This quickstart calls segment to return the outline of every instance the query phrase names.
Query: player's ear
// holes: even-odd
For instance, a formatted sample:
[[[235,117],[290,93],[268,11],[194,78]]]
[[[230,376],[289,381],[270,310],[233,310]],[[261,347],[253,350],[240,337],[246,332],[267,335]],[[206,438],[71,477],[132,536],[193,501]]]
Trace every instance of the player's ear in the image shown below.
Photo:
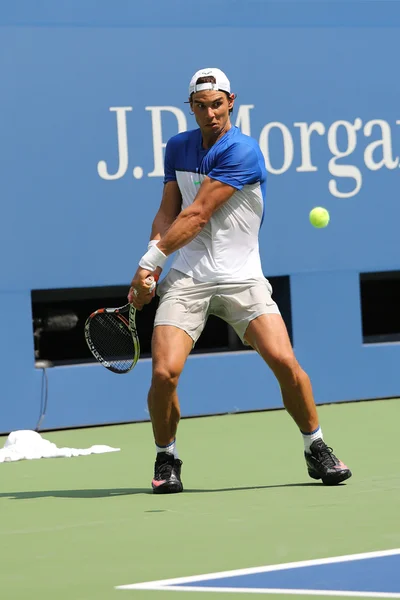
[[[228,100],[229,110],[231,110],[233,109],[234,101],[236,97],[237,96],[233,93],[229,95]]]

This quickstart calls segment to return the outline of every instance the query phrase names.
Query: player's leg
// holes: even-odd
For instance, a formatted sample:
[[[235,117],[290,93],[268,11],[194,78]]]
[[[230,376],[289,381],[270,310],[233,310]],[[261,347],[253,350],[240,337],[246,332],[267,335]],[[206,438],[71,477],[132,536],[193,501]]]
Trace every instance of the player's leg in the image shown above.
[[[285,408],[295,421],[303,436],[305,457],[309,475],[315,479],[322,479],[323,483],[330,485],[335,485],[351,477],[351,471],[333,454],[332,449],[325,444],[319,422],[310,380],[307,374],[300,366],[294,354],[284,321],[279,314],[263,314],[251,321],[247,328],[244,338],[262,357],[274,373],[279,383]]]
[[[220,315],[232,325],[243,342],[253,347],[270,367],[279,382],[284,406],[299,428],[303,436],[305,456],[309,473],[312,478],[322,478],[324,483],[336,484],[351,476],[350,470],[334,456],[330,448],[324,443],[310,380],[308,376],[299,364],[294,354],[288,333],[278,307],[272,298],[272,285],[265,279],[235,287],[227,286],[220,297],[215,314],[221,309]]]
[[[148,404],[157,453],[152,487],[155,493],[170,493],[182,491],[181,472],[182,461],[179,459],[176,446],[176,436],[180,415],[179,399],[177,393],[177,387],[180,375],[194,342],[187,333],[181,329],[168,325],[158,325],[154,330],[152,344],[152,379],[148,397]]]
[[[310,433],[318,429],[319,421],[310,380],[308,376],[299,364],[294,354],[285,324],[280,314],[263,314],[249,323],[244,338],[262,357],[274,373],[279,383],[285,408],[302,432]]]
[[[155,442],[160,447],[170,447],[175,441],[177,429],[180,418],[180,410],[177,392],[178,381],[187,358],[193,346],[193,340],[184,330],[168,325],[160,325],[154,328],[152,343],[152,381],[148,396],[148,406],[152,424]]]
[[[180,415],[177,387],[179,379],[187,358],[203,329],[207,318],[209,302],[209,290],[206,284],[200,284],[184,274],[171,270],[158,289],[160,301],[155,318],[152,345],[152,381],[148,396],[148,403],[157,453],[152,487],[155,493],[181,492],[183,488],[180,476],[182,462],[179,458],[176,447],[176,436]]]

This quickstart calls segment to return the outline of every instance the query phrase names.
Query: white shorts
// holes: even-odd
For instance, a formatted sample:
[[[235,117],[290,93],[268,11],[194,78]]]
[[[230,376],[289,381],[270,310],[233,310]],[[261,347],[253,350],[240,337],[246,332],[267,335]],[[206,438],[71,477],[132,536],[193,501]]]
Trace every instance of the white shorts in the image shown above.
[[[272,286],[266,278],[255,279],[239,283],[202,283],[179,271],[172,268],[157,288],[157,295],[161,298],[155,317],[154,326],[163,325],[172,325],[185,331],[193,340],[194,347],[203,330],[209,315],[215,315],[231,325],[241,340],[243,344],[248,345],[244,339],[245,333],[250,322],[262,314],[280,314],[279,308],[272,298]]]

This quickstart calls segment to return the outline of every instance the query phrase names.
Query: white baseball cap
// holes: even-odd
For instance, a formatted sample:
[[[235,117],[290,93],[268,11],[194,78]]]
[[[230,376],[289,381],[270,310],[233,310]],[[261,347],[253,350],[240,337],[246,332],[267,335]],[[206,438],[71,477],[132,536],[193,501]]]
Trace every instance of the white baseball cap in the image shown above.
[[[193,93],[206,90],[219,90],[227,92],[230,94],[230,82],[224,72],[217,68],[206,68],[197,71],[193,76],[190,82],[189,89],[189,96]],[[196,81],[201,77],[210,77],[210,76],[215,77],[216,83],[202,83],[196,85]]]

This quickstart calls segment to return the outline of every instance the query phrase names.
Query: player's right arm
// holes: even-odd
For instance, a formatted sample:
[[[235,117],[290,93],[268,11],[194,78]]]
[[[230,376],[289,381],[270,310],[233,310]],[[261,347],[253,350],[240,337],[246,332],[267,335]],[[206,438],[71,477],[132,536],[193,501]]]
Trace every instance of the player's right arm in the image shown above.
[[[148,247],[149,248],[159,242],[181,211],[182,201],[181,193],[176,178],[174,159],[174,145],[171,139],[166,148],[164,167],[164,184],[163,193],[160,206],[154,219],[152,225],[150,240]],[[131,286],[128,295],[129,302],[133,303],[136,308],[140,309],[144,303],[148,303],[155,294],[149,294],[148,286],[144,283],[150,273],[139,266],[131,282]],[[151,273],[159,277],[163,269],[157,266]],[[133,294],[135,289],[137,295]]]
[[[180,147],[179,136],[175,136],[170,139],[166,145],[164,161],[164,187],[160,207],[153,221],[151,235],[151,240],[158,241],[163,237],[166,232],[181,211],[182,201],[181,193],[177,182],[176,171],[176,155]]]
[[[163,193],[159,209],[152,223],[151,240],[160,240],[174,221],[181,211],[182,199],[181,193],[177,181],[167,181],[164,186]]]

